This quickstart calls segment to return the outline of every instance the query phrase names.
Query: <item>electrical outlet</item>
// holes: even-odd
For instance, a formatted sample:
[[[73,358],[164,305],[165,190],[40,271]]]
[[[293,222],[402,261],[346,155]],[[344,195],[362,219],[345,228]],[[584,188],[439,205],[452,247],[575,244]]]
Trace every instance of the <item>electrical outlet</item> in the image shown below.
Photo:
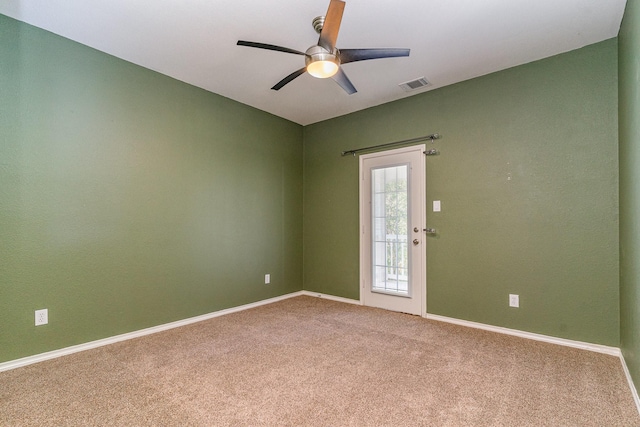
[[[48,309],[41,309],[35,311],[35,326],[44,325],[48,323]]]
[[[270,274],[265,274],[265,284],[269,284],[270,282]]]
[[[519,295],[515,294],[509,294],[509,306],[512,307],[518,308],[519,306]]]

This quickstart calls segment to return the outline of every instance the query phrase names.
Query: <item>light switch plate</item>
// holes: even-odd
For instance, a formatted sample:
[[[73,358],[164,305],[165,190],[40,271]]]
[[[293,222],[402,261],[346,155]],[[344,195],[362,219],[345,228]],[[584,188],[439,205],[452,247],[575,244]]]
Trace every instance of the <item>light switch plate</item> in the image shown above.
[[[518,308],[519,306],[519,295],[515,294],[509,294],[509,306],[512,307]]]
[[[439,200],[434,200],[433,203],[433,212],[440,212],[441,210],[441,201]]]

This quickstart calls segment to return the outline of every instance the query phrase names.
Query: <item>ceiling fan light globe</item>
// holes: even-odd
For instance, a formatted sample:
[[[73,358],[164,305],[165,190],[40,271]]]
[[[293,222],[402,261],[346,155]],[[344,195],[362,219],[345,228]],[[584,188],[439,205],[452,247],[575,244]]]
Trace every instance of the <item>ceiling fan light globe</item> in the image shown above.
[[[328,78],[334,76],[337,72],[339,67],[337,63],[333,61],[329,60],[321,60],[312,62],[307,65],[307,72],[314,77],[319,78]]]
[[[340,65],[339,56],[337,49],[331,53],[319,45],[315,45],[307,49],[305,62],[307,67],[306,69],[309,74],[317,78],[326,78],[331,77],[337,73]]]

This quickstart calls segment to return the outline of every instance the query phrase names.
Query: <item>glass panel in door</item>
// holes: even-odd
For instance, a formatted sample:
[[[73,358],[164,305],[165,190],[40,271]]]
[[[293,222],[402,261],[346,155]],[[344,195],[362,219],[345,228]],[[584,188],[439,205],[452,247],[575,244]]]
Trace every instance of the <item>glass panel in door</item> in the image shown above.
[[[374,229],[372,245],[372,292],[390,293],[400,296],[410,296],[409,276],[410,266],[410,257],[408,245],[409,235],[407,226],[410,222],[409,214],[408,179],[408,164],[372,169],[372,210],[371,215]]]

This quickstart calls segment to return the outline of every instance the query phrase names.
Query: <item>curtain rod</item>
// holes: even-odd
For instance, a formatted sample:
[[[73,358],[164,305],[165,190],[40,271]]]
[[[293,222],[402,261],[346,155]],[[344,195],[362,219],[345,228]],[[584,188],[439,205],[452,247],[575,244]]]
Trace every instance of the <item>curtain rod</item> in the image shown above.
[[[379,145],[362,148],[344,151],[340,155],[345,156],[348,154],[353,154],[354,157],[357,152],[370,150],[385,147],[403,144],[407,144],[417,142],[428,140],[432,141],[441,138],[441,135],[437,133],[432,134],[415,138],[404,140],[387,143]]]

